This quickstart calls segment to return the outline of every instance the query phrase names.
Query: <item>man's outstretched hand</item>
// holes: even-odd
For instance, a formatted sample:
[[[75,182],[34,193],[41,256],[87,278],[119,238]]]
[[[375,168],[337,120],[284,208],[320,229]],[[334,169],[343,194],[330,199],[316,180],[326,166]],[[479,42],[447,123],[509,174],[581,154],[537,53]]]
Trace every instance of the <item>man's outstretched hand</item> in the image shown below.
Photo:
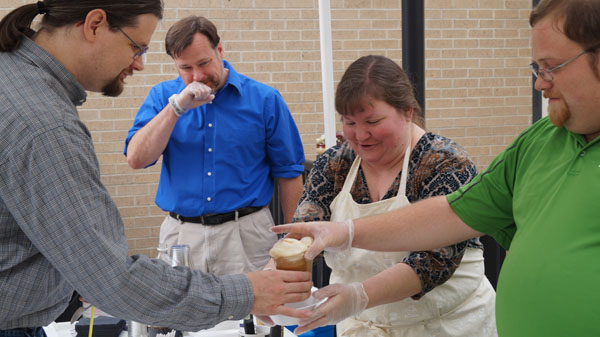
[[[284,304],[302,301],[306,299],[310,296],[312,287],[311,274],[307,272],[276,270],[261,270],[263,271],[250,272],[245,274],[250,281],[254,295],[254,302],[251,313],[264,320],[264,317],[270,315],[282,315],[304,319],[311,317],[311,312],[307,310],[299,310],[284,306]],[[264,323],[273,323],[268,321]]]

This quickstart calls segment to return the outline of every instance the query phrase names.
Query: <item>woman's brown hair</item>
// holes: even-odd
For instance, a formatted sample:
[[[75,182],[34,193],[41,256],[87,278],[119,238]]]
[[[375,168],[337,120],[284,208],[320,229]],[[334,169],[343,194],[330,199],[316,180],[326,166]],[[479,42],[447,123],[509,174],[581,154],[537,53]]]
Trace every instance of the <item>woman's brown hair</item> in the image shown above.
[[[369,97],[385,102],[400,112],[404,112],[409,109],[413,108],[413,116],[412,121],[424,129],[424,120],[421,108],[414,95],[413,86],[405,73],[399,65],[387,57],[378,55],[370,55],[359,58],[347,68],[338,85],[335,97],[335,108],[341,116],[350,115],[361,110],[365,99]]]

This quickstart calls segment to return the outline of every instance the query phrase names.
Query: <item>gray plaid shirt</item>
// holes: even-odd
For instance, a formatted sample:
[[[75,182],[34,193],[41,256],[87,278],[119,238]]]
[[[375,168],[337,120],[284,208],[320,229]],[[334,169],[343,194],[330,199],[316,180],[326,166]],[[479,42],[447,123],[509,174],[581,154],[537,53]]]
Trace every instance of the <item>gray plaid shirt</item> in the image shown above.
[[[52,322],[66,307],[74,289],[97,307],[117,317],[191,331],[207,328],[227,319],[240,319],[249,313],[253,302],[252,288],[244,275],[216,276],[182,268],[173,268],[162,262],[143,256],[128,256],[128,248],[121,219],[118,210],[101,181],[99,167],[89,131],[79,118],[76,107],[85,101],[86,93],[72,75],[46,51],[26,37],[17,51],[0,54],[0,329],[43,326]]]

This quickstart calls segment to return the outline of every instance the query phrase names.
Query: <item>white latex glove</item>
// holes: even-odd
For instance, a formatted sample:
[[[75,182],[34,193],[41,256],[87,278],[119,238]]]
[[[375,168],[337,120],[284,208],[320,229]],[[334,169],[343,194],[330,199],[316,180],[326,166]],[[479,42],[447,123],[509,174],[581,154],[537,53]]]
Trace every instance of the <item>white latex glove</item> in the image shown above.
[[[327,301],[314,309],[312,317],[308,319],[301,319],[298,328],[293,332],[297,335],[321,326],[336,324],[349,317],[357,316],[364,311],[368,304],[369,299],[361,282],[355,282],[347,285],[343,284],[333,284],[316,291],[313,296],[320,299],[328,297]]]
[[[343,222],[318,222],[298,223],[276,226],[272,227],[272,231],[276,233],[291,233],[290,236],[294,237],[298,236],[300,237],[309,236],[313,237],[314,241],[305,254],[305,259],[312,260],[323,250],[331,252],[340,252],[348,249],[352,247],[352,243],[354,236],[354,222],[350,219]]]
[[[199,82],[192,82],[185,87],[176,97],[177,104],[185,111],[192,109],[207,103],[211,103],[215,97],[213,93],[211,88],[203,83]]]

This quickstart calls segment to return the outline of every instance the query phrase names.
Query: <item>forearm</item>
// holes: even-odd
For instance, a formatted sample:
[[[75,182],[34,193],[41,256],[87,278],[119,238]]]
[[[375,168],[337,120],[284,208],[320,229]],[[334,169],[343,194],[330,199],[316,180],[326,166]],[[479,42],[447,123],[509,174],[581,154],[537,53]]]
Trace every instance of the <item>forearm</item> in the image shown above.
[[[450,279],[460,264],[470,240],[468,241],[463,241],[453,245],[438,249],[423,251],[410,252],[402,261],[405,264],[412,268],[421,281],[422,287],[420,292],[412,295],[412,299],[418,299]]]
[[[367,309],[373,307],[402,300],[420,292],[422,288],[421,280],[410,266],[403,263],[399,263],[370,278],[363,282],[364,288],[369,298]]]
[[[353,247],[379,251],[410,251],[429,250],[442,247],[474,237],[482,235],[483,234],[471,228],[462,221],[451,208],[444,195],[417,202],[418,203],[389,212],[369,217],[354,220],[354,234]]]
[[[144,168],[156,161],[164,151],[166,147],[178,118],[175,114],[173,109],[170,104],[167,104],[164,109],[134,135],[129,142],[127,149],[127,161],[130,167],[134,169]]]
[[[299,200],[302,193],[302,175],[294,178],[277,178],[280,194],[280,200],[284,216],[284,220],[287,224],[291,222]]]
[[[184,268],[175,269],[166,263],[150,259],[144,255],[128,257],[127,244],[118,210],[101,182],[100,173],[91,140],[85,129],[67,124],[64,129],[55,128],[39,133],[29,142],[30,154],[3,166],[0,188],[2,200],[13,217],[9,224],[20,228],[26,237],[12,240],[17,244],[27,243],[19,254],[33,254],[23,264],[29,271],[22,269],[21,277],[25,276],[29,284],[39,284],[33,297],[27,292],[23,293],[24,301],[38,303],[31,308],[42,309],[60,300],[56,295],[74,288],[85,298],[99,308],[117,317],[188,330],[205,329],[230,316],[240,319],[247,315],[252,305],[252,294],[249,281],[243,275],[217,276],[190,271]],[[68,143],[56,139],[69,139]],[[184,317],[181,312],[191,313]],[[34,251],[25,247],[36,247]],[[39,272],[32,275],[32,269]],[[36,278],[44,279],[35,283]],[[62,288],[55,292],[54,287]]]

